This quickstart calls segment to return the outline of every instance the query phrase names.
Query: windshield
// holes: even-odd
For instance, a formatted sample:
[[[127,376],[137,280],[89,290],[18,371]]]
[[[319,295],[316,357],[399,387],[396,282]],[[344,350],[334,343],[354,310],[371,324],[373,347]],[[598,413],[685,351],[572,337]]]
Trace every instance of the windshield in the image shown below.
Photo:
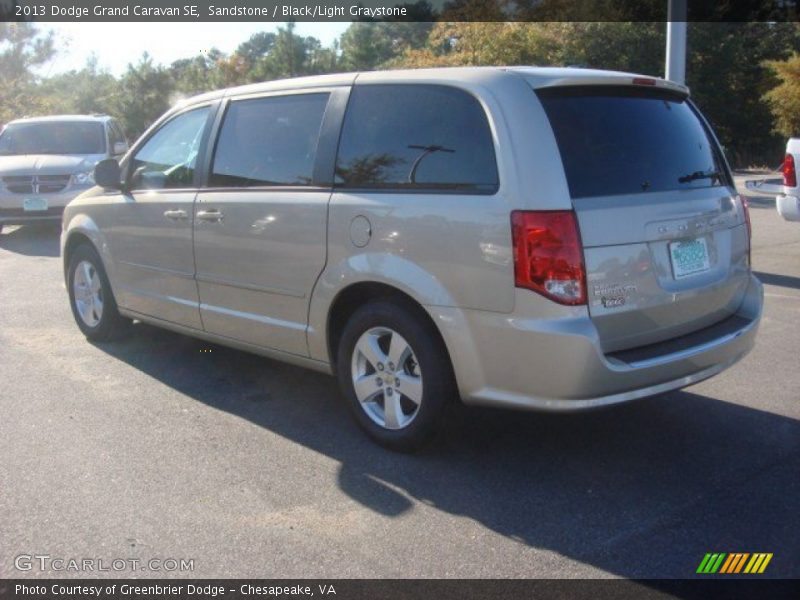
[[[8,125],[0,135],[0,155],[47,154],[71,154],[78,155],[101,154],[105,152],[106,144],[103,125],[97,122],[86,122],[53,121],[47,122],[13,123]]]
[[[572,198],[667,191],[723,185],[727,176],[719,161],[715,145],[695,111],[684,97],[667,92],[627,87],[577,87],[544,89],[538,92],[555,134]]]

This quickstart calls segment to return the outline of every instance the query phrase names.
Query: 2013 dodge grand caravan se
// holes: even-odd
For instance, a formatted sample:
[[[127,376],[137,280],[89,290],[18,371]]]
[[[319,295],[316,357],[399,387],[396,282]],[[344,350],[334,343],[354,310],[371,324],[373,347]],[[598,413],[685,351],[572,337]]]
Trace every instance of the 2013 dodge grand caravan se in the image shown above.
[[[90,340],[110,340],[133,319],[335,374],[359,425],[378,442],[398,450],[416,447],[434,431],[449,400],[527,409],[570,410],[613,404],[680,388],[717,374],[744,356],[752,348],[762,308],[762,288],[749,269],[749,217],[712,130],[680,85],[624,73],[555,68],[456,68],[334,75],[271,82],[200,95],[171,110],[139,140],[121,163],[103,161],[94,171],[98,186],[69,204],[64,217],[62,248],[68,292],[77,325]]]

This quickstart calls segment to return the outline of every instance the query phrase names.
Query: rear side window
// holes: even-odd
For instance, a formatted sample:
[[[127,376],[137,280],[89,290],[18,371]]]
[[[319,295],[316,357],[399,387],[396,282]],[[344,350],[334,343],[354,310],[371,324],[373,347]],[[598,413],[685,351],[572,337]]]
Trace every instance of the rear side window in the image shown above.
[[[329,93],[312,93],[297,95],[277,96],[231,102],[226,113],[217,144],[209,184],[213,187],[238,187],[311,184],[319,134],[328,99]]]
[[[718,151],[700,119],[685,98],[668,92],[625,87],[577,87],[538,90],[538,95],[544,107],[556,137],[572,198],[656,192],[723,185],[726,178],[718,158]]]
[[[471,192],[493,193],[499,184],[492,136],[485,112],[479,102],[467,92],[449,86],[415,85],[356,85],[350,96],[337,158],[335,183],[338,187],[372,189],[398,189],[461,190]]]

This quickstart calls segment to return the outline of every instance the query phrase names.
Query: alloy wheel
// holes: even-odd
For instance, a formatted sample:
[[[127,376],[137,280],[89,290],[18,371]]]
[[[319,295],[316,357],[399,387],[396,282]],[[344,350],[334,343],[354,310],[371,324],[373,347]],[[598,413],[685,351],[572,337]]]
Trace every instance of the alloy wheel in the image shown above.
[[[73,289],[76,308],[83,322],[89,327],[96,327],[102,318],[103,312],[103,293],[101,280],[98,271],[91,262],[83,260],[76,267],[73,279]]]
[[[351,374],[354,391],[361,407],[373,422],[386,429],[395,430],[406,428],[419,413],[423,392],[423,378],[415,353],[406,340],[398,333],[387,327],[373,327],[362,334],[355,344],[351,365]]]

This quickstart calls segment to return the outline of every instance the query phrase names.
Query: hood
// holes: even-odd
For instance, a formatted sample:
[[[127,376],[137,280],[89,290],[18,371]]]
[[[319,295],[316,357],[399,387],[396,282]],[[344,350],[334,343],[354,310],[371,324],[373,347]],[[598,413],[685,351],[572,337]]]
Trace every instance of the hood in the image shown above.
[[[103,159],[105,155],[55,155],[46,154],[42,155],[22,155],[0,156],[0,176],[31,175],[35,174],[42,175],[55,175],[72,174],[91,170],[97,162]]]

